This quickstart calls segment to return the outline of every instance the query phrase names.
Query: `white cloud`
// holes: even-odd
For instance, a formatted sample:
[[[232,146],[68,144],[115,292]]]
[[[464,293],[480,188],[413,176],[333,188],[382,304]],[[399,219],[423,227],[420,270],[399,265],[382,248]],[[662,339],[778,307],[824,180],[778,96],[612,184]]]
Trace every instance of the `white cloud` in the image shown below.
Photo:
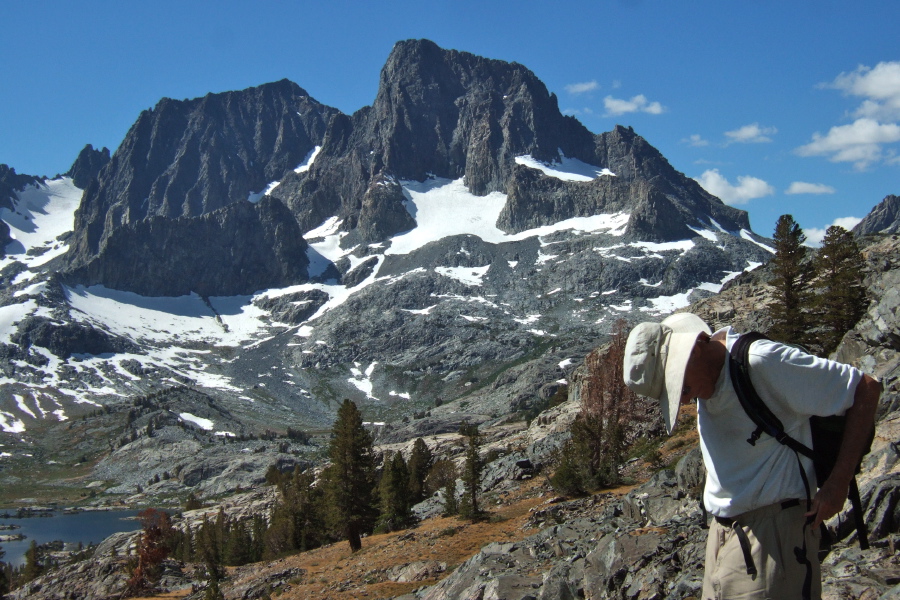
[[[832,194],[836,193],[836,189],[830,186],[823,184],[812,183],[796,181],[791,183],[785,193],[789,195],[810,194],[816,195],[827,194]]]
[[[856,170],[864,170],[884,157],[882,145],[900,141],[900,125],[893,123],[883,124],[868,118],[860,118],[850,124],[832,127],[825,136],[814,132],[812,142],[794,150],[801,156],[829,156],[830,162],[852,162]]]
[[[740,127],[736,130],[724,132],[729,139],[728,143],[762,143],[771,142],[772,140],[769,136],[776,134],[778,130],[774,127],[762,127],[757,123],[754,123]]]
[[[820,247],[829,226],[839,226],[849,231],[859,223],[863,219],[852,217],[843,217],[835,219],[830,225],[823,228],[809,228],[802,230],[807,237],[806,246]]]
[[[619,99],[608,96],[604,99],[604,104],[607,112],[607,116],[616,116],[629,113],[642,112],[652,114],[662,114],[666,109],[658,102],[651,102],[643,95],[636,95],[629,100]]]
[[[737,185],[733,185],[715,168],[704,172],[700,177],[695,179],[705,190],[721,199],[725,203],[731,205],[743,204],[753,199],[775,194],[775,189],[762,179],[750,176],[738,176]]]
[[[596,90],[600,87],[596,80],[591,80],[593,81],[570,84],[565,86],[566,91],[571,94],[581,94]]]
[[[702,136],[698,134],[692,134],[689,138],[685,138],[680,141],[687,144],[693,147],[704,147],[709,145],[708,141],[702,138]]]
[[[878,63],[874,68],[861,65],[853,72],[839,74],[832,83],[825,86],[842,90],[851,95],[865,98],[854,114],[856,117],[878,119],[888,121],[900,119],[900,61]]]

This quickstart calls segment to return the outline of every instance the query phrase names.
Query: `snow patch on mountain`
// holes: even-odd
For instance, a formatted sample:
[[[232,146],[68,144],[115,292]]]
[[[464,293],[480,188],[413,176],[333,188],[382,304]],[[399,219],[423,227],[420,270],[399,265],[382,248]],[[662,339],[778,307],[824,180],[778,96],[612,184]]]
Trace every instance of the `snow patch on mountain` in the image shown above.
[[[76,187],[71,178],[65,177],[56,180],[48,180],[44,184],[27,186],[24,191],[16,192],[17,199],[13,201],[13,209],[0,208],[0,218],[9,225],[13,241],[5,247],[6,257],[0,259],[0,270],[15,261],[23,263],[30,269],[37,268],[68,251],[68,245],[56,238],[74,229],[74,215],[80,203],[82,190]]]
[[[601,231],[613,235],[624,235],[629,217],[627,213],[607,214],[567,219],[554,224],[510,235],[499,229],[496,223],[507,201],[507,196],[500,192],[493,192],[485,196],[474,196],[466,187],[463,179],[454,180],[434,178],[422,182],[402,181],[403,192],[407,199],[405,206],[417,224],[415,228],[392,238],[392,244],[385,254],[408,254],[430,243],[450,236],[467,234],[474,235],[489,243],[499,243],[523,240],[535,236],[544,236],[555,232],[568,230],[585,231]]]
[[[560,149],[560,158],[559,162],[548,163],[536,160],[530,155],[526,155],[515,157],[515,162],[530,168],[539,170],[548,176],[567,181],[575,181],[582,182],[591,181],[603,176],[617,176],[609,169],[591,165],[577,159],[566,157]]]
[[[775,249],[756,240],[753,236],[752,232],[742,229],[740,232],[740,237],[755,244],[760,247],[774,255],[776,253]]]
[[[208,431],[212,431],[214,427],[213,421],[205,418],[199,417],[187,412],[178,413],[179,418],[184,421],[192,423],[204,430]]]
[[[352,377],[346,380],[352,385],[365,394],[368,399],[379,400],[373,395],[374,385],[371,378],[378,361],[372,363],[362,372],[360,363],[355,363],[351,370]]]
[[[316,145],[313,150],[308,153],[303,162],[294,169],[294,172],[299,174],[308,171],[314,162],[322,148],[320,145]]]
[[[268,314],[252,305],[250,296],[226,297],[211,297],[208,304],[197,294],[178,297],[146,297],[130,292],[123,292],[99,286],[84,287],[80,285],[74,288],[63,287],[76,320],[86,322],[136,342],[166,343],[181,340],[193,342],[202,341],[216,345],[238,346],[264,329],[267,325],[259,318]]]
[[[24,422],[17,418],[13,414],[2,411],[0,411],[0,431],[7,433],[21,433],[25,432],[25,427]]]
[[[490,265],[481,267],[436,267],[435,271],[443,276],[448,277],[469,285],[476,286],[480,286],[483,284],[482,279],[490,268]]]

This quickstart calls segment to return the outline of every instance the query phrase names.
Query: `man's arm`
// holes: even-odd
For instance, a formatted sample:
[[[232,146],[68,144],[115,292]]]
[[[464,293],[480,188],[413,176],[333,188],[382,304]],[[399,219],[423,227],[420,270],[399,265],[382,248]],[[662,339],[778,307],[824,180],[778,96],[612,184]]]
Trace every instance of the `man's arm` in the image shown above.
[[[874,427],[874,418],[882,388],[881,383],[865,374],[855,388],[853,405],[847,409],[845,430],[836,463],[829,478],[821,485],[812,502],[811,509],[805,516],[815,516],[811,527],[818,528],[821,523],[835,515],[841,510],[848,495],[850,483],[855,474],[857,464],[865,449],[866,444]]]

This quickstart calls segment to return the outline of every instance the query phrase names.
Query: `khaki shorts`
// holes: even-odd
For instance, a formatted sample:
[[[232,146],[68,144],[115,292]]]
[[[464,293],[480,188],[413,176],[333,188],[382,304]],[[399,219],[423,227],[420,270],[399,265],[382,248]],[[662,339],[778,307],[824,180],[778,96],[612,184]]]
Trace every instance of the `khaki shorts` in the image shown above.
[[[819,600],[821,596],[821,577],[818,559],[819,533],[806,524],[805,502],[790,501],[757,509],[735,517],[732,524],[714,519],[711,524],[707,546],[702,599],[710,600],[803,600],[805,587],[811,600]],[[745,533],[745,544],[756,570],[756,574],[748,574],[748,564],[737,527]],[[805,557],[803,552],[804,536],[806,544]]]

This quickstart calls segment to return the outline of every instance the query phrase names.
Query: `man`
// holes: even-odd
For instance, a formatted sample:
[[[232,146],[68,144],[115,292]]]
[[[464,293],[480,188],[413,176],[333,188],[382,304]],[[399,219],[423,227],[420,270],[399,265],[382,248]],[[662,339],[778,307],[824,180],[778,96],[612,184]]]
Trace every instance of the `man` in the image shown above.
[[[816,489],[812,461],[765,434],[753,446],[746,441],[756,426],[743,409],[730,380],[728,354],[740,335],[729,326],[713,333],[698,316],[682,312],[657,323],[641,323],[631,331],[625,348],[624,380],[636,393],[659,400],[668,434],[674,429],[680,405],[697,398],[698,428],[707,477],[704,493],[704,506],[715,518],[710,527],[702,596],[703,600],[820,598],[821,581],[818,557],[818,525],[842,509],[856,466],[872,430],[882,384],[851,366],[811,356],[793,347],[767,340],[755,341],[750,347],[749,361],[751,382],[769,409],[781,420],[788,435],[811,447],[810,415],[846,414],[846,429],[834,471],[810,499],[799,470],[805,470],[811,491]]]

